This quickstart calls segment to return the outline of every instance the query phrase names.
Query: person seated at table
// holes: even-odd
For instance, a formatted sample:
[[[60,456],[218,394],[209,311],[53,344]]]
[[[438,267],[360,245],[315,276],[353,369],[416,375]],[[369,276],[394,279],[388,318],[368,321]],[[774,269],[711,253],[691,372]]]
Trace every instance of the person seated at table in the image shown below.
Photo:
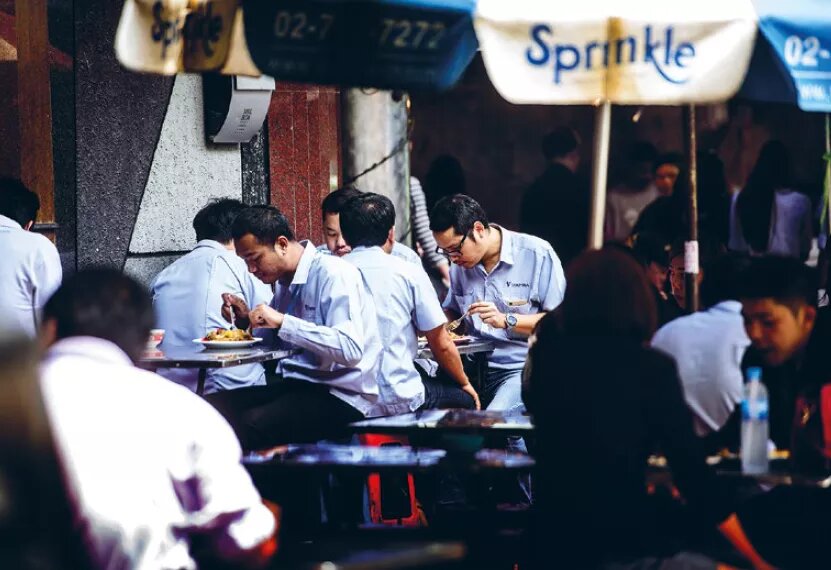
[[[291,442],[309,442],[337,435],[347,424],[364,418],[378,402],[377,378],[382,351],[373,300],[356,268],[343,260],[317,251],[311,242],[296,240],[285,216],[274,206],[253,206],[242,211],[234,222],[232,233],[236,251],[257,278],[274,286],[274,297],[269,305],[262,304],[250,310],[244,300],[232,294],[224,295],[223,313],[229,319],[233,310],[238,328],[255,327],[255,336],[262,336],[266,346],[298,349],[297,353],[278,362],[276,380],[266,387],[250,387],[211,395],[207,397],[233,425],[246,449],[253,449]]]
[[[395,214],[393,204],[387,197],[372,193],[363,193],[348,200],[340,209],[340,224],[343,238],[352,252],[343,257],[359,269],[375,301],[383,351],[379,377],[380,401],[370,415],[392,415],[411,412],[423,406],[429,408],[478,408],[478,395],[466,376],[457,348],[445,327],[446,319],[428,276],[422,267],[392,256],[384,248],[393,242]],[[418,331],[423,331],[432,352],[448,379],[426,377],[423,381],[414,364],[418,351]]]
[[[241,461],[241,448],[230,426],[211,406],[191,392],[152,373],[132,366],[142,353],[154,320],[151,298],[142,285],[111,269],[83,270],[67,278],[45,305],[42,333],[43,344],[48,346],[41,369],[41,382],[45,406],[76,512],[75,516],[97,568],[196,568],[196,553],[242,566],[261,566],[275,549],[276,517],[262,501]]]
[[[706,309],[677,319],[661,327],[652,338],[652,346],[674,358],[682,385],[686,402],[692,411],[695,431],[698,436],[707,438],[709,450],[714,452],[725,446],[730,447],[730,435],[721,433],[741,402],[744,385],[741,362],[750,343],[744,328],[739,297],[742,275],[748,266],[750,259],[740,254],[729,254],[718,258],[705,269],[701,290],[701,300]]]
[[[317,247],[319,251],[342,257],[350,252],[351,248],[345,239],[341,231],[340,216],[344,204],[353,198],[362,194],[360,190],[354,187],[348,186],[331,192],[322,200],[321,207],[325,243]],[[382,247],[385,251],[408,262],[422,266],[422,261],[418,254],[410,248],[399,242],[395,241],[393,229],[393,238]]]
[[[780,449],[790,449],[792,465],[799,472],[831,474],[831,359],[828,347],[831,342],[831,314],[827,308],[817,309],[817,277],[815,271],[794,258],[769,256],[755,259],[743,276],[740,293],[746,330],[752,344],[742,363],[742,370],[756,365],[762,368],[762,381],[768,390],[770,438]]]
[[[39,197],[17,179],[0,177],[0,249],[4,258],[0,266],[0,317],[5,325],[16,328],[31,338],[36,337],[40,322],[42,309],[47,300],[61,283],[62,271],[60,256],[54,244],[45,236],[32,231],[40,206]]]
[[[538,567],[587,568],[716,568],[715,563],[699,555],[675,550],[668,521],[662,520],[647,495],[645,481],[648,457],[659,446],[668,459],[674,481],[700,522],[716,525],[759,569],[767,567],[747,540],[731,507],[730,495],[708,468],[700,441],[695,435],[672,358],[646,346],[656,326],[656,306],[645,274],[634,259],[619,250],[609,248],[583,254],[571,263],[567,275],[569,286],[562,305],[541,319],[530,342],[531,346],[525,376],[524,400],[534,420],[537,439],[535,493],[538,525],[533,528]]]
[[[202,338],[209,332],[218,328],[229,328],[221,313],[221,294],[229,292],[242,298],[250,307],[269,302],[272,297],[271,288],[249,273],[245,264],[235,253],[231,229],[236,217],[245,206],[239,200],[221,199],[212,202],[198,212],[193,221],[197,242],[193,250],[166,268],[156,277],[151,286],[153,302],[157,317],[157,327],[166,330],[162,348],[173,346],[192,346],[193,339]],[[249,364],[224,369],[207,371],[204,393],[265,384],[265,373],[262,364]],[[195,390],[197,385],[198,371],[194,369],[159,369],[158,374]]]
[[[464,316],[465,330],[469,335],[494,342],[495,349],[488,359],[487,371],[479,392],[482,405],[491,411],[522,412],[521,377],[528,349],[526,340],[536,324],[546,312],[554,309],[562,300],[566,285],[561,262],[550,245],[538,237],[511,231],[490,222],[486,213],[479,203],[467,195],[457,194],[439,200],[431,213],[431,229],[441,252],[454,264],[451,270],[451,286],[443,306],[450,320]],[[508,445],[513,449],[526,451],[522,438],[511,438]],[[523,492],[530,501],[530,489],[524,484]]]

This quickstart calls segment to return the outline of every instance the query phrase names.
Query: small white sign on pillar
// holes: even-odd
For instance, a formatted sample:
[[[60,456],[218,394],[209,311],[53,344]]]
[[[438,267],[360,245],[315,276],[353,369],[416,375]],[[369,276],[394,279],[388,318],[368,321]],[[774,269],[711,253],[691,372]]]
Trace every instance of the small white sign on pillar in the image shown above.
[[[214,143],[238,143],[249,142],[259,131],[265,119],[269,106],[272,93],[275,88],[275,80],[268,76],[253,77],[233,76],[231,84],[232,91],[227,113],[224,121],[217,134],[211,137]]]

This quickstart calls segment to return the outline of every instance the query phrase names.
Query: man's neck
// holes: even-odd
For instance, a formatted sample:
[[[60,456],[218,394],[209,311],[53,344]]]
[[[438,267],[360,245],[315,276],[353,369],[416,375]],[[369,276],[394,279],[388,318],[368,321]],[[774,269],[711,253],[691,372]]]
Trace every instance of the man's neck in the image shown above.
[[[305,251],[305,247],[299,242],[294,241],[289,243],[287,251],[287,263],[290,268],[290,273],[286,273],[283,278],[279,279],[280,283],[285,285],[289,284],[293,281],[301,259]]]
[[[566,157],[559,157],[551,160],[551,163],[554,164],[560,165],[564,167],[573,173],[576,172],[576,165],[572,164],[574,163]]]
[[[490,273],[500,260],[502,241],[502,229],[492,224],[488,229],[485,237],[486,249],[485,253],[481,261],[486,273]]]

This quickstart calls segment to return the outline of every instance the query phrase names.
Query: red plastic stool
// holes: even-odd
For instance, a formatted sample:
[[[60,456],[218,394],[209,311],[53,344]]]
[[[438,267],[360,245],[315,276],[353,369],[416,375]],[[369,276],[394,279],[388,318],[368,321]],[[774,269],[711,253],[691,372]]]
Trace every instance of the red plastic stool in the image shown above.
[[[416,498],[414,480],[412,473],[406,473],[406,480],[394,475],[385,475],[383,480],[378,472],[368,475],[367,483],[370,519],[372,523],[399,526],[417,527],[423,524]],[[400,446],[409,444],[407,437],[400,437],[376,434],[363,434],[358,437],[361,444],[371,446]]]

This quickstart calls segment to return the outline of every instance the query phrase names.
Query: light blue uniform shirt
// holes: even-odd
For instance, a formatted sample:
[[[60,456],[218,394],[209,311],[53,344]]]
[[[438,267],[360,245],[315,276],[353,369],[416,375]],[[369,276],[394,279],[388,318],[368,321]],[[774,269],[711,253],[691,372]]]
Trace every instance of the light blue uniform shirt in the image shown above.
[[[343,258],[358,268],[371,292],[376,306],[380,336],[383,346],[382,360],[378,381],[380,392],[379,404],[369,414],[374,416],[399,414],[414,411],[424,403],[425,393],[423,384],[414,364],[418,351],[418,331],[429,331],[441,326],[447,321],[429,278],[422,267],[388,254],[379,247],[358,247]]]
[[[491,224],[492,229],[503,232],[499,261],[488,275],[481,264],[469,269],[453,264],[450,273],[451,286],[443,306],[462,315],[472,303],[479,301],[493,302],[501,313],[523,315],[551,311],[561,303],[565,292],[566,282],[561,263],[557,255],[547,242],[534,236],[510,231],[497,225]],[[467,333],[473,336],[494,342],[495,349],[488,362],[491,368],[508,370],[523,369],[528,351],[527,336],[484,324],[478,316],[467,316],[465,320]]]
[[[737,301],[723,301],[706,310],[675,319],[658,330],[652,339],[652,346],[672,356],[675,360],[687,403],[693,412],[694,425],[697,435],[703,436],[722,428],[743,397],[743,377],[741,369],[741,361],[750,342],[745,330],[741,313],[742,305]]]
[[[379,339],[375,308],[372,298],[358,270],[350,264],[332,255],[324,255],[310,242],[301,242],[305,249],[291,283],[287,285],[276,282],[272,307],[285,315],[281,329],[256,329],[257,334],[276,346],[302,349],[298,354],[280,361],[277,370],[283,377],[330,385],[330,393],[366,415],[377,402],[379,392],[377,383],[382,347]]]
[[[228,292],[243,298],[250,307],[269,302],[272,296],[271,288],[249,273],[244,261],[217,241],[201,240],[193,250],[160,272],[151,285],[151,289],[158,327],[166,330],[162,348],[173,346],[193,346],[193,339],[204,337],[210,330],[218,328],[229,328],[230,324],[221,315],[222,293]],[[264,368],[259,364],[237,366],[219,370],[208,370],[206,377],[205,393],[265,384]],[[196,390],[198,374],[197,369],[160,369],[159,374],[191,389]]]
[[[402,259],[405,261],[416,264],[420,266],[422,265],[422,260],[415,251],[403,244],[397,241],[393,243],[391,255]],[[318,251],[325,254],[333,255],[326,245],[325,243],[317,247]]]

